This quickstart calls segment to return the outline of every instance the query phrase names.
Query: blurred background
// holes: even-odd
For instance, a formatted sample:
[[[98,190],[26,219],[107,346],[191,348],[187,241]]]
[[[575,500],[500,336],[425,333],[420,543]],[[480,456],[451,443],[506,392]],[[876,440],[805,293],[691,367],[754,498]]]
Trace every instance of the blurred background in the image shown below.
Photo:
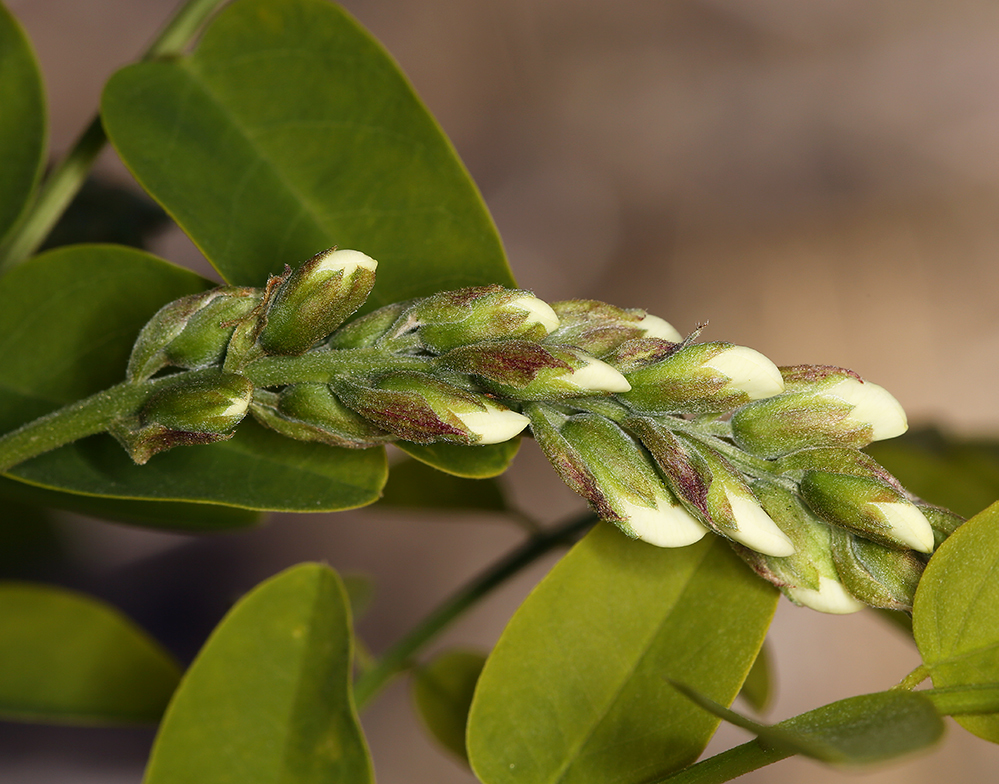
[[[780,364],[819,363],[847,366],[894,392],[915,425],[931,422],[961,435],[999,432],[994,390],[999,377],[999,309],[993,303],[999,275],[999,5],[981,0],[909,0],[672,0],[349,0],[343,3],[394,55],[459,151],[494,215],[518,281],[545,299],[596,298],[662,315],[684,333],[706,322],[705,338],[751,345]],[[109,599],[163,638],[186,661],[233,600],[259,581],[301,560],[325,560],[341,571],[374,574],[377,598],[359,630],[377,653],[446,595],[523,537],[515,526],[500,518],[468,519],[364,510],[332,516],[279,517],[257,531],[198,539],[72,518],[61,526],[69,568],[61,580]],[[6,0],[34,41],[48,86],[54,155],[66,150],[94,112],[103,82],[115,69],[137,57],[176,5],[175,0]],[[774,721],[848,695],[888,688],[919,662],[909,642],[870,614],[831,618],[782,602],[772,632],[779,695],[768,717]],[[0,781],[138,783],[151,735],[144,731],[72,730],[0,724]],[[380,784],[472,782],[473,776],[423,738],[402,679],[364,715]],[[848,775],[795,759],[744,777],[744,782],[919,782],[995,780],[999,751],[951,724],[946,741],[930,755],[881,770]],[[503,481],[515,501],[551,522],[583,508],[528,442]],[[450,631],[440,644],[488,648],[525,594],[555,561],[554,556],[511,582]],[[178,229],[157,236],[153,251],[204,272],[206,263]],[[111,151],[102,156],[97,171],[109,181],[136,187]],[[743,732],[723,727],[709,749],[713,753],[746,739]]]

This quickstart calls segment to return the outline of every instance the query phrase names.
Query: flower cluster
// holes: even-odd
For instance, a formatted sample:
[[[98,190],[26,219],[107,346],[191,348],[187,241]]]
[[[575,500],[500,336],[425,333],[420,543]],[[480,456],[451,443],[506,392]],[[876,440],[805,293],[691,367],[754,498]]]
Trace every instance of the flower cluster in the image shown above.
[[[908,610],[927,555],[962,521],[950,512],[924,504],[860,449],[874,441],[905,432],[905,412],[887,391],[842,368],[810,365],[779,368],[755,350],[721,342],[698,343],[646,312],[583,299],[547,304],[529,292],[493,286],[460,289],[387,306],[345,323],[364,302],[374,283],[376,262],[360,252],[330,250],[256,289],[227,286],[179,300],[164,307],[140,333],[128,367],[128,383],[158,385],[138,410],[109,427],[138,463],[171,446],[227,439],[246,413],[287,437],[359,449],[395,440],[481,445],[507,441],[528,428],[560,477],[600,515],[631,536],[664,548],[690,545],[710,531],[727,539],[750,566],[798,603],[836,614],[867,605]]]

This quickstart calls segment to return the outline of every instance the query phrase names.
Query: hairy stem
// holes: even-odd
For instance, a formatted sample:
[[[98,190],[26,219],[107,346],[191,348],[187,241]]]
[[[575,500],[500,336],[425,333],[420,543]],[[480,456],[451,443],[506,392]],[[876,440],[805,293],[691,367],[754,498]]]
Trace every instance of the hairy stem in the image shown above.
[[[585,514],[549,531],[537,534],[472,581],[454,593],[421,621],[417,626],[382,655],[373,666],[359,677],[355,685],[355,698],[359,709],[369,703],[391,678],[406,667],[408,660],[462,614],[495,588],[546,553],[558,546],[570,542],[581,532],[597,521],[593,514]]]
[[[763,748],[756,739],[696,763],[682,770],[648,784],[720,784],[794,755],[790,752],[776,749]]]
[[[99,114],[94,117],[66,155],[52,170],[42,185],[32,206],[15,228],[0,252],[0,271],[4,271],[25,261],[40,247],[81,187],[94,162],[107,141]],[[181,55],[207,18],[226,0],[188,0],[167,24],[142,56],[142,60],[159,59]]]

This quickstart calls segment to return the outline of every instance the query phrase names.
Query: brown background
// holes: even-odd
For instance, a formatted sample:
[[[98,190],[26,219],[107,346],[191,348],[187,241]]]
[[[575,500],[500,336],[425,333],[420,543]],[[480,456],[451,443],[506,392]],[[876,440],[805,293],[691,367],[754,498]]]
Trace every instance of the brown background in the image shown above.
[[[708,320],[706,337],[752,345],[780,364],[816,362],[848,366],[894,391],[915,423],[933,420],[965,433],[999,431],[994,392],[999,352],[999,311],[992,302],[999,274],[999,133],[999,5],[986,1],[790,0],[352,0],[345,5],[389,48],[454,142],[495,215],[518,281],[547,299],[594,297],[655,312],[685,332]],[[520,538],[515,528],[501,520],[462,521],[362,512],[275,521],[261,531],[200,541],[81,520],[65,523],[78,570],[106,588],[108,581],[128,585],[162,565],[200,585],[219,583],[233,596],[286,565],[309,558],[378,575],[378,600],[360,630],[379,651],[443,596]],[[48,84],[55,153],[65,150],[93,112],[104,79],[139,53],[175,5],[171,0],[7,0],[34,40]],[[772,634],[780,677],[774,720],[853,694],[887,688],[918,662],[910,647],[871,616],[833,618],[782,604]],[[138,782],[148,734],[28,729],[0,724],[0,780],[12,782]],[[746,782],[985,782],[999,779],[999,752],[952,726],[942,749],[902,765],[851,776],[795,759],[745,777]],[[365,716],[380,784],[472,782],[472,776],[428,746],[410,713],[405,687],[398,683]],[[506,478],[512,495],[550,521],[581,507],[528,445]],[[510,584],[441,642],[488,647],[543,567]],[[189,242],[176,231],[160,238],[154,250],[179,264],[204,265]],[[742,732],[723,728],[710,748],[716,751],[745,738]],[[123,167],[107,152],[99,171],[124,182]]]

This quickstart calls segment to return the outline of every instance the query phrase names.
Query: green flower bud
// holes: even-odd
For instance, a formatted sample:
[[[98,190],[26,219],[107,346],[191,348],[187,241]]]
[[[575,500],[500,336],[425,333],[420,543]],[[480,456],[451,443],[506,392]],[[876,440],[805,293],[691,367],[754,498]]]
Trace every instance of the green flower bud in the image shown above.
[[[596,300],[571,300],[551,304],[559,320],[559,327],[546,339],[551,342],[575,346],[596,357],[600,357],[617,348],[626,341],[641,338],[656,338],[679,343],[682,339],[676,330],[666,322],[639,309],[622,309]]]
[[[610,394],[630,389],[627,380],[616,369],[572,346],[550,346],[519,340],[505,340],[483,342],[454,349],[441,357],[441,363],[450,370],[477,376],[487,390],[499,396],[519,400],[554,400],[575,397]]]
[[[799,484],[801,495],[812,510],[823,520],[848,529],[868,539],[895,548],[909,548],[926,553],[932,552],[934,539],[932,527],[921,511],[894,487],[876,477],[866,477],[812,470],[805,473]]]
[[[372,386],[363,386],[349,379],[337,377],[331,384],[339,398],[351,408],[378,426],[401,439],[424,444],[442,441],[470,445],[480,445],[504,442],[518,435],[529,423],[527,417],[493,402],[485,396],[463,390],[423,374],[407,371],[388,373],[377,379]]]
[[[934,550],[938,547],[964,522],[965,518],[945,508],[927,504],[917,499],[913,501],[928,520],[933,530],[934,538]]]
[[[863,447],[871,442],[900,435],[907,429],[906,417],[899,403],[882,387],[865,381],[850,371],[840,368],[821,366],[797,366],[781,369],[787,393],[745,405],[734,412],[732,419],[733,434],[738,445],[747,451],[770,458],[808,447],[833,446]]]
[[[231,438],[235,427],[246,415],[253,392],[253,386],[245,377],[216,370],[178,374],[176,380],[157,390],[135,416],[127,417],[112,424],[109,431],[126,449],[136,464],[145,464],[153,455],[177,446],[211,443]]]
[[[657,414],[722,412],[757,399],[767,398],[783,391],[783,382],[776,366],[760,353],[748,348],[722,343],[689,344],[671,353],[660,361],[625,374],[632,387],[631,392],[621,393],[620,398],[639,412]]]
[[[613,522],[626,534],[660,547],[681,547],[700,540],[708,530],[691,516],[664,484],[644,449],[611,420],[592,414],[579,414],[567,417],[541,405],[533,404],[527,408],[532,424],[532,432],[558,473],[569,486],[586,499],[601,518]]]
[[[831,531],[831,552],[840,580],[853,596],[873,607],[906,611],[911,611],[914,595],[924,568],[923,562],[910,550],[893,549],[854,535],[843,529],[834,527]]]
[[[308,260],[273,287],[267,304],[266,323],[258,337],[259,344],[266,353],[282,355],[300,355],[327,336],[364,303],[374,285],[377,262],[359,251],[331,249],[320,253]]]
[[[551,307],[528,291],[503,289],[500,285],[468,288],[435,294],[416,303],[394,329],[391,337],[396,339],[415,329],[425,347],[435,353],[443,353],[460,346],[487,340],[511,339],[540,340],[558,327],[558,319]]]
[[[262,293],[259,289],[230,286],[225,286],[178,299],[166,305],[150,319],[140,333],[133,348],[126,373],[127,379],[132,382],[145,381],[164,367],[172,366],[190,369],[200,369],[221,363],[236,325],[249,316],[262,302]]]
[[[865,605],[852,595],[842,583],[833,558],[831,549],[832,529],[822,521],[817,519],[794,493],[771,482],[756,481],[751,488],[766,512],[773,520],[778,521],[782,530],[790,539],[795,549],[792,555],[784,557],[769,556],[740,545],[734,547],[737,553],[760,575],[776,586],[793,602],[825,613],[848,614],[864,609]]]
[[[309,382],[288,386],[278,393],[261,390],[256,390],[250,410],[260,423],[288,437],[304,441],[315,441],[345,448],[365,448],[394,440],[394,436],[378,428],[340,402],[326,384]]]
[[[413,300],[388,305],[358,318],[339,328],[331,334],[326,344],[330,349],[345,349],[368,348],[376,346],[406,311],[412,306]]]

